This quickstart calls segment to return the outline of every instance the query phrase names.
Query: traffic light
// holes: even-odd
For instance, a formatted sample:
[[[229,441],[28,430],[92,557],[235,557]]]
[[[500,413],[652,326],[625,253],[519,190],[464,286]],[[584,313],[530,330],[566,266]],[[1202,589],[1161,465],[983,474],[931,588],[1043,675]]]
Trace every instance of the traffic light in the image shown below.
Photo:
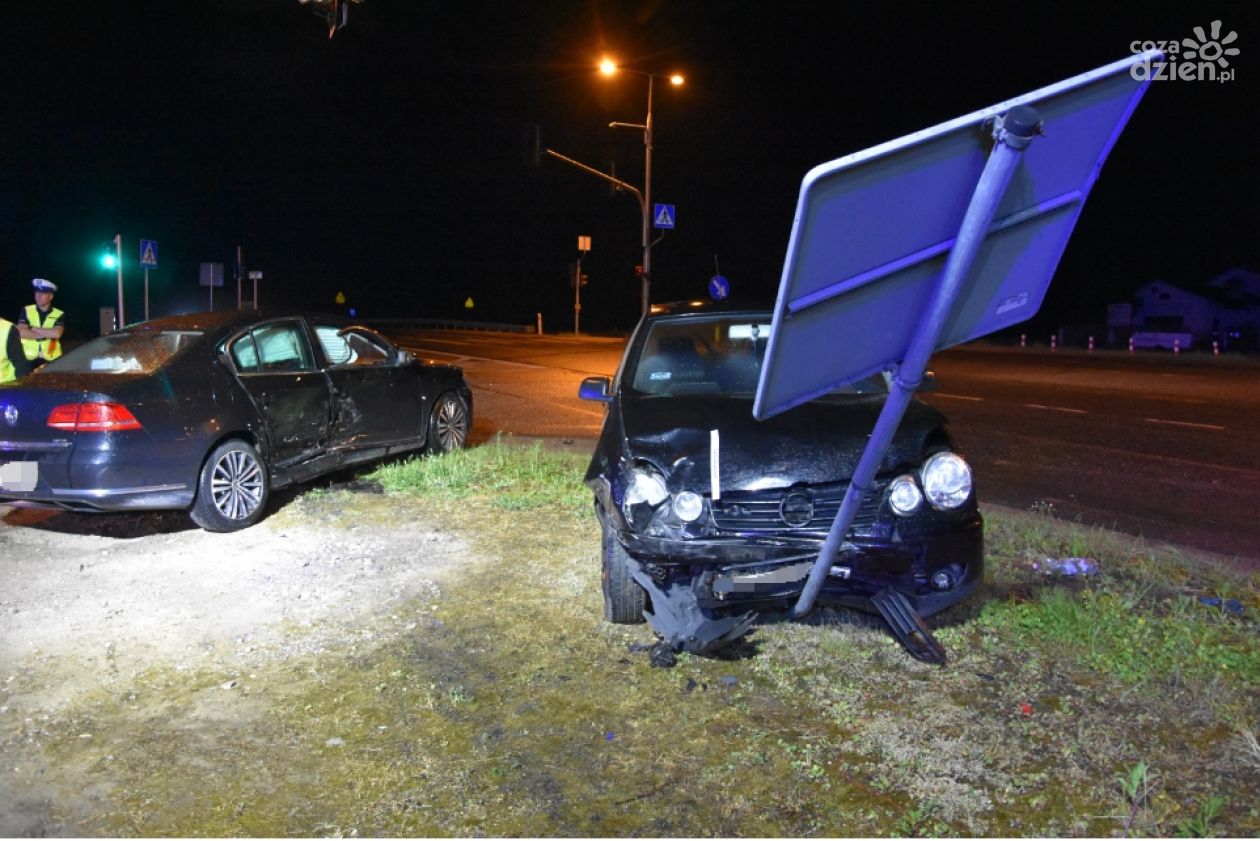
[[[117,251],[115,242],[112,240],[101,245],[100,250],[99,263],[102,268],[108,270],[115,270],[118,265]]]

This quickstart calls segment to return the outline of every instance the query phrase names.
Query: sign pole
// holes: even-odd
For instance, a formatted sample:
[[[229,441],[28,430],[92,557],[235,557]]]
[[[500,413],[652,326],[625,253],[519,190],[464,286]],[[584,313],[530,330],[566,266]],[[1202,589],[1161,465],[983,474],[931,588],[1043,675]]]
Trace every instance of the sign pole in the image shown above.
[[[578,236],[578,249],[579,253],[575,265],[574,287],[575,291],[574,318],[574,336],[579,335],[579,326],[581,305],[580,300],[580,291],[582,276],[581,266],[584,255],[590,250],[592,239],[588,236]]]
[[[792,613],[793,618],[800,618],[809,613],[830,571],[846,534],[891,442],[903,415],[920,383],[933,349],[955,303],[965,289],[969,273],[1016,166],[1039,128],[1040,116],[1029,106],[1016,106],[998,122],[994,131],[995,144],[972,195],[955,243],[946,260],[940,280],[929,301],[904,357],[894,374],[888,395],[818,556]]]
[[[146,267],[144,271],[144,315],[145,321],[148,321],[150,316],[149,309],[149,269]]]
[[[122,329],[125,326],[123,284],[123,276],[121,246],[121,234],[116,234],[114,241],[116,249],[117,271],[118,323],[118,329]]]

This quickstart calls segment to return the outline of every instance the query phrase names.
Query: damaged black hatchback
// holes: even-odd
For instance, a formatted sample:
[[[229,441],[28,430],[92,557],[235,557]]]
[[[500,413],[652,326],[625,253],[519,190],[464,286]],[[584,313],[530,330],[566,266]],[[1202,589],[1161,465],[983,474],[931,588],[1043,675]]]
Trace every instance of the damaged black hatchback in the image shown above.
[[[885,376],[875,375],[765,421],[754,420],[751,409],[772,324],[770,311],[690,303],[654,307],[633,333],[615,378],[593,377],[581,383],[580,397],[607,403],[607,416],[586,477],[602,528],[602,576],[606,619],[620,624],[647,621],[674,651],[711,652],[744,634],[758,614],[785,612],[799,597],[888,393]],[[980,584],[983,568],[982,522],[973,492],[970,466],[953,449],[943,414],[915,399],[909,407],[827,577],[818,600],[874,613],[871,597],[894,590],[921,616],[932,615],[970,596]]]

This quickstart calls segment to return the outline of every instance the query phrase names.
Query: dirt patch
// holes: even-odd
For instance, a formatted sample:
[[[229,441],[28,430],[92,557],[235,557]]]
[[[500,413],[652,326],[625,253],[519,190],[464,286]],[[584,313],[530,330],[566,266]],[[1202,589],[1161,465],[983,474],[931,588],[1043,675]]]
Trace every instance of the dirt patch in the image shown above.
[[[40,751],[50,738],[64,736],[54,725],[66,703],[98,691],[128,693],[142,674],[156,665],[222,677],[198,704],[203,719],[238,715],[249,670],[264,662],[316,653],[325,645],[362,639],[380,642],[422,623],[415,606],[438,598],[442,582],[470,561],[465,543],[406,512],[393,528],[378,527],[391,514],[371,484],[351,485],[280,503],[280,509],[254,528],[231,534],[213,534],[190,527],[184,514],[90,515],[0,508],[0,567],[5,585],[0,593],[0,726],[0,804],[0,836],[57,834],[63,828],[50,818],[50,802],[62,800],[69,793],[50,788]],[[408,616],[390,613],[405,602]]]

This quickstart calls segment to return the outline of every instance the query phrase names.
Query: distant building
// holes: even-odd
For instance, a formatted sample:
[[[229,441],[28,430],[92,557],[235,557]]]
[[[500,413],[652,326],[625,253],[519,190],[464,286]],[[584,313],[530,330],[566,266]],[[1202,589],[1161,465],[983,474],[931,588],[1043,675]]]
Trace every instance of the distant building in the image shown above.
[[[1137,345],[1170,347],[1175,338],[1184,350],[1192,346],[1204,347],[1217,340],[1222,350],[1257,350],[1260,333],[1260,275],[1240,268],[1233,268],[1212,279],[1198,293],[1156,278],[1135,291],[1132,301],[1130,331]],[[1123,305],[1112,305],[1109,321],[1115,327],[1115,315],[1123,311]]]
[[[1224,347],[1242,350],[1256,350],[1260,344],[1260,274],[1234,267],[1209,281],[1207,293],[1216,304],[1214,331]]]

